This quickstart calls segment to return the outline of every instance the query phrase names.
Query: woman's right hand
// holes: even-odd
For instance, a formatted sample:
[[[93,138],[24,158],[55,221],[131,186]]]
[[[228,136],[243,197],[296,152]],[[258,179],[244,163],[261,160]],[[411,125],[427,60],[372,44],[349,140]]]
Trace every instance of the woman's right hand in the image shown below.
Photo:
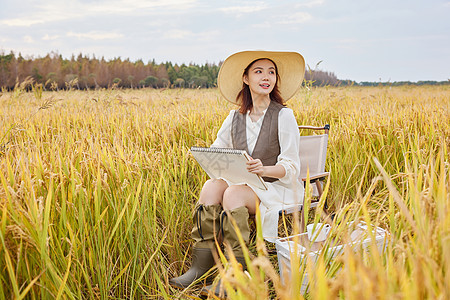
[[[251,160],[247,161],[247,170],[251,173],[256,174],[260,176],[264,176],[265,168],[262,163],[260,159],[255,159],[251,158]]]

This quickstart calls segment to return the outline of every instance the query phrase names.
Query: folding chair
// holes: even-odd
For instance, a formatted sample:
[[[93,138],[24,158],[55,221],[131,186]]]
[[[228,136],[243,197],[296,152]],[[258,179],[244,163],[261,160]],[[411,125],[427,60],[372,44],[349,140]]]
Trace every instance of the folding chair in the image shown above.
[[[300,171],[300,176],[306,188],[308,168],[309,170],[309,179],[313,189],[312,194],[313,198],[311,201],[310,208],[315,208],[318,206],[320,198],[323,192],[322,186],[324,180],[328,177],[330,173],[325,171],[325,166],[328,141],[328,134],[331,126],[328,124],[322,127],[304,126],[298,126],[299,130],[305,129],[319,131],[323,131],[323,134],[316,135],[300,136],[299,152],[301,168]],[[292,214],[297,211],[299,212],[300,224],[300,232],[304,232],[306,219],[304,219],[303,208],[303,204],[293,205],[279,211],[279,218]],[[324,213],[328,215],[327,209],[328,209],[327,203],[325,198]]]
[[[323,192],[322,185],[324,179],[328,177],[330,173],[325,171],[325,167],[328,139],[328,134],[331,126],[328,124],[323,127],[303,126],[299,126],[299,129],[306,129],[311,130],[324,131],[324,133],[319,135],[315,135],[301,136],[300,139],[299,151],[301,167],[300,174],[302,180],[306,187],[308,168],[309,170],[309,178],[310,182],[313,186],[312,196],[314,197],[311,201],[310,209],[318,206],[319,200]],[[291,207],[279,211],[280,216],[291,214],[297,211],[302,212],[303,209],[303,204]],[[305,221],[301,212],[300,215],[300,230],[304,232],[304,227],[306,220]],[[324,211],[326,215],[327,213],[328,206],[325,198]]]

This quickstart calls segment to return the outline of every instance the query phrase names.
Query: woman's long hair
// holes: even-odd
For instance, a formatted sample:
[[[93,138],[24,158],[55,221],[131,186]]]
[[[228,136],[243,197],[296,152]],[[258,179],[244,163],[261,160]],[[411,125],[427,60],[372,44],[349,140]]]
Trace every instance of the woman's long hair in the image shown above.
[[[240,105],[239,112],[244,114],[253,107],[253,104],[250,90],[248,85],[243,82],[243,86],[241,90],[238,94],[236,99],[238,104]],[[270,61],[274,64],[276,73],[276,82],[274,87],[272,91],[269,96],[270,96],[271,101],[274,101],[280,104],[284,105],[284,102],[280,94],[278,87],[278,83],[280,79],[278,72],[277,65],[271,60],[267,58],[262,58],[255,60],[248,65],[244,71],[243,76],[248,76],[249,69],[254,63],[260,60],[264,60],[266,59]]]

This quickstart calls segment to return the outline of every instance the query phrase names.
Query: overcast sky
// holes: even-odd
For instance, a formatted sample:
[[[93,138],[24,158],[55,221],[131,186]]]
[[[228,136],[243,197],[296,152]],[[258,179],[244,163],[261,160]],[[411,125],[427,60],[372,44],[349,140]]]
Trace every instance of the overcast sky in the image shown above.
[[[9,53],[12,49],[16,54],[44,56],[52,50],[67,58],[81,53],[109,59],[117,57],[148,61],[154,59],[158,62],[171,61],[175,63],[217,63],[236,51],[255,49],[297,51],[304,56],[307,64],[312,68],[321,60],[320,69],[333,72],[341,79],[350,79],[358,81],[446,80],[450,78],[450,0],[264,0],[258,1],[168,0],[0,0],[0,50]]]

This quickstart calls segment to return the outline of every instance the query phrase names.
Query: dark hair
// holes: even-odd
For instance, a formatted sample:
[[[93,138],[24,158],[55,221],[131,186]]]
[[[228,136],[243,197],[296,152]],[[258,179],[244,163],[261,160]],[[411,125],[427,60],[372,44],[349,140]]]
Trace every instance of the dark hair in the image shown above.
[[[239,112],[244,114],[253,107],[253,104],[250,90],[248,85],[243,81],[243,86],[241,90],[238,94],[236,98],[236,102],[240,105]],[[284,105],[284,102],[280,94],[278,87],[278,83],[280,79],[278,71],[277,66],[271,59],[265,58],[261,58],[253,61],[248,65],[244,71],[243,76],[248,75],[249,70],[252,65],[256,62],[262,60],[269,60],[274,64],[276,73],[276,81],[275,86],[269,96],[270,96],[271,101],[274,101],[280,104]]]

